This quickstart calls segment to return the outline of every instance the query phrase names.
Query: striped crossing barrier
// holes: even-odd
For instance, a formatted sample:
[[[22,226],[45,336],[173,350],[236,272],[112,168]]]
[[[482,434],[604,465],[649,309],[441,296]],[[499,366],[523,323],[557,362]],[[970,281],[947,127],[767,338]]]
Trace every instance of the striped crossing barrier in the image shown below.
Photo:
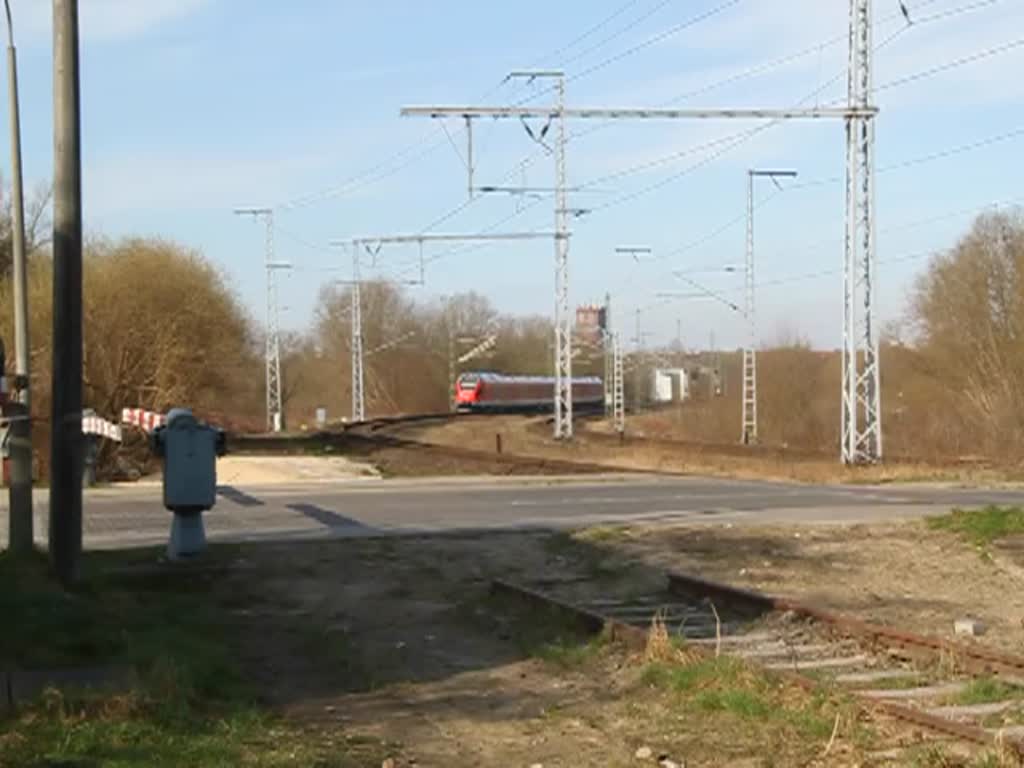
[[[166,415],[138,408],[125,408],[122,412],[122,416],[121,420],[122,424],[127,424],[135,426],[147,432],[151,432],[166,423]]]
[[[99,436],[117,442],[122,442],[122,431],[120,426],[98,416],[93,415],[91,416],[83,416],[82,423],[82,430],[83,434]]]

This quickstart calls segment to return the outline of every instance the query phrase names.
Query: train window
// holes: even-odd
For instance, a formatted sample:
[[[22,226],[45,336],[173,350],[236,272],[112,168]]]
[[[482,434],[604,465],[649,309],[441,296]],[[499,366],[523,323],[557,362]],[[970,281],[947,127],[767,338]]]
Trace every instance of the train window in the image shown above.
[[[479,380],[478,375],[462,375],[459,379],[458,384],[461,389],[471,389],[475,387]]]

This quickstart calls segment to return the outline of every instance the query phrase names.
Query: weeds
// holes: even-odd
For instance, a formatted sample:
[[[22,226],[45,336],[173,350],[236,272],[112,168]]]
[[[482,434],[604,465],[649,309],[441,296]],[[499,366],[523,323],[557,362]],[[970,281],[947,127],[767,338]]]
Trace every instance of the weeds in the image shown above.
[[[967,687],[955,696],[954,703],[961,705],[971,705],[1002,701],[1009,699],[1016,699],[1024,697],[1024,689],[991,677],[985,677],[972,680]]]
[[[360,746],[358,758],[343,748],[326,755],[316,741],[261,708],[244,674],[235,647],[239,634],[245,631],[225,605],[229,596],[233,605],[243,604],[236,583],[228,589],[194,571],[130,570],[153,554],[90,553],[85,557],[83,585],[69,594],[50,581],[43,557],[18,562],[0,554],[0,609],[9,620],[0,634],[0,665],[33,668],[117,663],[131,665],[139,673],[136,689],[115,696],[48,688],[36,701],[21,705],[16,713],[0,718],[0,766],[19,765],[213,766],[251,764],[270,767],[320,765],[352,766],[383,758]],[[112,575],[103,568],[128,566],[132,576]],[[223,555],[213,551],[211,562]]]
[[[1017,507],[1000,507],[992,505],[979,510],[969,510],[955,509],[950,514],[939,517],[928,518],[927,523],[930,529],[948,531],[959,535],[983,551],[994,542],[1011,535],[1024,533],[1024,509]]]

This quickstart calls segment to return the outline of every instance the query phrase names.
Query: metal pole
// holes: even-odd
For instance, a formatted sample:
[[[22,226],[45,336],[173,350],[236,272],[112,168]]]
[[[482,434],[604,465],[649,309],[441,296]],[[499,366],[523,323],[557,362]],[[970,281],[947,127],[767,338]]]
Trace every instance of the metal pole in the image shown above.
[[[281,388],[279,318],[276,273],[277,266],[274,261],[274,229],[273,212],[269,210],[263,213],[266,227],[265,244],[265,255],[267,298],[266,314],[267,338],[265,355],[266,363],[266,389],[268,428],[274,432],[281,432],[283,424]]]
[[[754,180],[759,177],[768,178],[781,190],[778,178],[793,178],[797,176],[797,172],[793,170],[762,170],[748,169],[746,225],[747,223],[745,265],[745,296],[744,315],[747,326],[747,343],[743,351],[743,371],[741,404],[742,412],[741,443],[748,445],[758,442],[757,376],[756,361],[756,313],[755,290],[754,204]]]
[[[467,136],[467,160],[468,182],[468,197],[471,201],[474,196],[474,158],[473,145],[472,118],[467,115],[464,117]]]
[[[30,346],[26,252],[24,224],[24,200],[16,49],[9,0],[5,0],[8,37],[7,55],[12,163],[12,223],[13,279],[17,401],[20,407],[12,409],[12,417],[23,419],[12,424],[10,441],[11,481],[9,492],[9,548],[12,553],[21,555],[32,551],[34,535],[32,491],[32,461],[30,377]]]
[[[572,378],[572,324],[569,299],[569,244],[566,155],[565,78],[560,73],[557,77],[557,139],[555,156],[556,160],[556,229],[555,248],[556,258],[555,273],[556,297],[555,320],[555,378],[556,382],[554,437],[558,439],[573,439]]]
[[[850,0],[848,107],[856,107],[847,117],[846,231],[844,260],[843,371],[841,430],[841,459],[845,464],[874,463],[882,460],[882,439],[878,334],[873,318],[876,266],[874,175],[874,116],[878,110],[862,111],[871,99],[872,77],[871,0]]]
[[[53,229],[53,333],[49,529],[49,545],[52,564],[62,584],[69,587],[78,581],[82,543],[82,435],[81,426],[82,394],[82,223],[78,6],[77,0],[53,0],[54,63],[54,182]]]
[[[643,356],[643,336],[641,328],[641,315],[642,311],[639,307],[635,310],[636,324],[636,345],[635,382],[634,408],[638,410],[641,406],[641,394],[643,386],[643,372],[641,367]]]
[[[359,265],[359,244],[354,242],[352,246],[353,266],[353,278],[351,304],[351,336],[352,410],[352,422],[361,422],[365,420],[363,340],[361,322],[361,285]]]
[[[455,408],[455,336],[453,326],[453,316],[450,299],[445,299],[445,309],[447,336],[448,358],[448,384],[447,395],[449,411],[454,412]]]
[[[753,216],[754,210],[753,191],[754,175],[753,171],[748,171],[746,252],[745,257],[745,314],[748,342],[743,352],[742,428],[741,443],[748,445],[757,442],[757,421],[756,404],[757,400],[756,377],[754,299],[754,245]]]
[[[266,294],[265,325],[266,329],[265,348],[265,386],[267,431],[280,432],[283,427],[283,408],[280,349],[279,312],[276,274],[277,270],[291,268],[289,263],[274,261],[274,231],[273,208],[235,208],[235,214],[251,216],[255,219],[263,219],[265,226],[265,266],[266,278],[265,282]]]
[[[611,319],[611,300],[610,293],[606,293],[604,308],[605,316],[604,330],[602,338],[604,358],[605,416],[610,417],[613,412],[614,389],[613,374],[614,367],[613,354],[613,343]]]
[[[612,336],[613,364],[613,411],[615,430],[620,434],[620,439],[624,435],[625,423],[623,365],[620,333],[616,332]]]

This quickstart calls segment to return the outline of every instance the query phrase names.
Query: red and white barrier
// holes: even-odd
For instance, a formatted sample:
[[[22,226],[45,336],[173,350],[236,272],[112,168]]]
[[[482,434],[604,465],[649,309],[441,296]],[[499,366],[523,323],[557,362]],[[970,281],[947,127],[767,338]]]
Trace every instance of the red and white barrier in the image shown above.
[[[117,442],[122,442],[122,432],[121,427],[98,416],[84,416],[82,420],[82,434],[95,435]]]
[[[122,412],[121,423],[138,427],[147,432],[151,432],[158,427],[165,425],[166,421],[166,415],[140,409],[125,408]]]

